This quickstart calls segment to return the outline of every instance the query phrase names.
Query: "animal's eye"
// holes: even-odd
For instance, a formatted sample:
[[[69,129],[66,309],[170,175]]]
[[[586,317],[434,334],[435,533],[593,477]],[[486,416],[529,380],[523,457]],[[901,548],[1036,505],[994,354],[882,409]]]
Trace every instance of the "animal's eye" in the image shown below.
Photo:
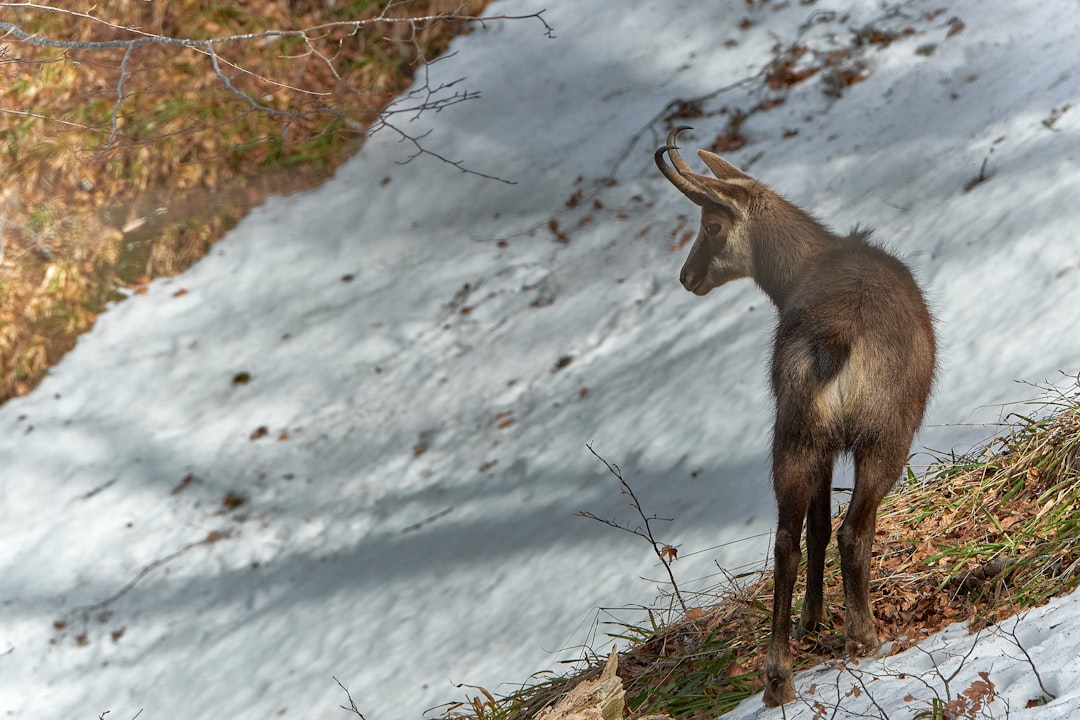
[[[705,230],[708,235],[713,236],[717,236],[722,232],[723,228],[723,223],[710,223],[705,226]]]

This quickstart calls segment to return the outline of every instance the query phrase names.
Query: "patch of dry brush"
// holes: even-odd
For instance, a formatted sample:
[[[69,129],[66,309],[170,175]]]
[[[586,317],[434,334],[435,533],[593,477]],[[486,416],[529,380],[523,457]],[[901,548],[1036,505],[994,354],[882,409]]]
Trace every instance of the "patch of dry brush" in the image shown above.
[[[40,47],[9,34],[0,39],[0,145],[8,171],[0,191],[0,401],[27,393],[92,323],[119,287],[137,287],[155,276],[179,273],[205,254],[210,245],[266,195],[311,187],[327,177],[359,146],[367,129],[387,103],[408,86],[423,61],[437,56],[463,24],[439,21],[419,23],[372,23],[356,33],[342,27],[274,41],[237,41],[216,46],[217,62],[234,87],[230,90],[215,73],[209,55],[195,48],[149,44],[132,50]],[[37,37],[81,43],[138,38],[124,27],[172,38],[206,39],[244,33],[309,28],[336,21],[371,19],[387,4],[368,0],[332,4],[305,0],[254,0],[240,4],[209,4],[191,0],[151,3],[123,0],[92,9],[93,17],[35,6],[5,8],[3,20]],[[393,5],[398,16],[475,15],[490,0],[417,0]],[[256,109],[239,94],[255,99],[265,110]]]
[[[976,631],[1075,588],[1080,580],[1080,386],[1039,404],[1035,417],[1012,414],[1007,432],[968,456],[942,459],[919,479],[912,477],[884,501],[879,517],[872,564],[872,592],[878,633],[897,653],[953,622],[966,621]],[[727,711],[762,688],[761,672],[768,641],[772,591],[772,575],[763,571],[757,580],[727,592],[715,606],[696,608],[654,632],[632,627],[625,634],[644,638],[619,655],[619,669],[632,717],[664,712],[676,718],[708,718]],[[500,699],[451,707],[446,717],[527,719],[556,700],[582,680],[598,676],[601,658],[595,657],[581,672],[537,683]],[[825,571],[831,628],[800,641],[796,660],[800,669],[844,656],[842,595],[838,556],[833,544]],[[834,535],[843,517],[834,518]]]

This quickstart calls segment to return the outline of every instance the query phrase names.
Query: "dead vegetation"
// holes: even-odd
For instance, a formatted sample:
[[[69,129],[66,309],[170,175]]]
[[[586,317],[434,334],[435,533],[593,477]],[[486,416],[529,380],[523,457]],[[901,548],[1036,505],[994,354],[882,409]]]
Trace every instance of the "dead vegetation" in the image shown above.
[[[1080,577],[1080,384],[1067,393],[1032,404],[1032,414],[1011,413],[1005,433],[967,456],[942,458],[919,478],[912,475],[882,504],[871,566],[875,621],[882,640],[892,640],[891,654],[898,653],[953,622],[967,621],[972,631],[992,627],[1002,620],[1075,588]],[[624,625],[610,635],[630,645],[619,657],[619,674],[625,685],[628,718],[665,712],[675,718],[708,718],[726,712],[763,687],[762,671],[771,615],[772,577],[764,570],[737,587],[725,590],[714,606],[691,608],[688,612],[656,611],[644,625]],[[592,653],[578,671],[559,677],[535,679],[520,690],[498,698],[490,693],[442,708],[444,718],[523,720],[533,717],[581,681],[598,677],[605,658]],[[844,657],[843,617],[836,543],[830,547],[826,568],[827,630],[799,641],[797,669]],[[841,517],[834,519],[834,536]],[[670,623],[657,619],[670,614]]]
[[[0,94],[0,145],[10,172],[0,191],[0,400],[27,393],[123,288],[138,288],[155,276],[179,273],[205,254],[209,246],[267,194],[286,193],[318,184],[355,151],[386,105],[411,83],[417,70],[444,50],[450,38],[466,26],[443,15],[476,15],[490,0],[418,0],[402,3],[363,0],[320,4],[306,0],[253,0],[239,5],[195,2],[147,3],[127,0],[81,13],[32,5],[5,9],[6,34],[0,42],[0,71],[6,75]],[[196,40],[323,26],[304,35],[222,43],[210,54],[197,48],[166,44],[105,48],[88,44],[152,35]],[[371,22],[361,27],[329,27],[328,23],[374,19],[385,11],[392,17],[430,17],[424,22]],[[67,48],[34,44],[41,39],[63,39]],[[13,26],[31,38],[21,41]]]

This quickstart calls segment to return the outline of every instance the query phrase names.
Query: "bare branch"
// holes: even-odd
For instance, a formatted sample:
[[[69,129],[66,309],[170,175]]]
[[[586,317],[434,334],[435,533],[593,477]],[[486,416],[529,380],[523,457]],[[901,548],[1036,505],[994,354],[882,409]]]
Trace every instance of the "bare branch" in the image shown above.
[[[678,554],[674,547],[657,541],[651,527],[651,521],[656,520],[670,521],[670,519],[646,515],[635,492],[623,476],[618,466],[610,463],[596,452],[590,443],[585,445],[593,456],[602,462],[610,473],[619,481],[622,494],[630,496],[632,505],[644,524],[634,529],[611,520],[602,520],[589,512],[578,512],[579,516],[599,521],[603,524],[625,531],[643,538],[648,541],[657,557],[665,569],[677,600],[685,615],[689,611],[672,571],[671,562]]]
[[[362,713],[361,713],[352,697],[350,692],[347,687],[343,685],[341,681],[335,677],[332,678],[346,694],[349,704],[349,708],[343,705],[338,706],[345,710],[352,712],[362,720],[367,720]]]
[[[503,14],[484,17],[456,12],[408,17],[394,16],[407,2],[387,2],[377,17],[360,20],[339,20],[290,29],[275,29],[200,39],[151,33],[132,25],[119,25],[94,14],[94,10],[78,11],[32,2],[0,2],[0,10],[15,10],[64,15],[105,28],[117,37],[101,40],[71,40],[28,32],[16,22],[0,21],[0,38],[35,47],[67,51],[97,52],[119,50],[124,52],[114,90],[115,96],[104,144],[96,156],[98,160],[116,147],[120,139],[140,140],[121,133],[123,104],[132,95],[127,86],[133,74],[133,55],[141,48],[156,46],[190,50],[205,56],[221,87],[255,112],[281,118],[283,138],[299,119],[311,114],[341,115],[334,107],[294,108],[282,109],[263,102],[257,93],[238,87],[229,73],[230,69],[270,86],[316,97],[326,97],[333,93],[315,91],[267,77],[222,56],[220,50],[229,45],[272,42],[293,39],[302,41],[303,52],[288,57],[312,57],[346,91],[363,98],[365,90],[349,86],[335,64],[344,41],[373,25],[405,25],[408,29],[405,42],[412,44],[424,83],[390,108],[368,108],[377,119],[369,134],[388,127],[415,150],[405,163],[425,154],[468,173],[510,184],[509,180],[467,168],[462,161],[452,160],[424,146],[421,138],[385,120],[389,115],[407,113],[416,116],[480,97],[478,92],[453,89],[460,80],[433,86],[426,66],[432,63],[422,50],[421,31],[436,23],[476,23],[486,28],[487,23],[534,19],[541,24],[546,37],[554,38],[553,29],[543,16],[544,10],[520,15]],[[106,133],[105,130],[34,111],[30,108],[0,107],[0,113],[36,118],[83,130]],[[33,58],[5,57],[3,62],[44,62]],[[338,51],[324,51],[320,46],[336,42]]]
[[[119,26],[87,13],[26,2],[20,3],[0,2],[0,8],[31,9],[64,14],[96,22],[118,31],[138,35],[136,38],[99,41],[77,41],[49,38],[26,32],[14,23],[0,21],[0,32],[34,46],[68,50],[83,50],[127,49],[151,45],[161,45],[208,50],[220,45],[272,39],[299,38],[307,41],[317,34],[336,29],[345,29],[355,33],[373,23],[404,24],[413,25],[438,22],[452,23],[477,22],[485,26],[486,22],[535,19],[543,23],[546,37],[554,38],[553,29],[542,16],[545,10],[523,15],[498,15],[485,17],[452,13],[413,17],[391,17],[384,14],[373,20],[334,21],[294,30],[270,30],[253,33],[242,33],[201,40],[148,33],[137,28]]]
[[[294,114],[274,109],[259,103],[252,97],[236,88],[229,77],[222,71],[218,60],[219,56],[212,48],[207,48],[206,51],[211,61],[212,66],[215,73],[222,81],[226,89],[243,101],[247,103],[254,109],[268,114],[290,118],[294,116]]]
[[[373,134],[382,128],[390,129],[399,135],[400,141],[410,143],[415,150],[406,160],[398,161],[398,164],[407,164],[422,155],[427,155],[456,168],[463,173],[470,174],[510,185],[516,185],[516,181],[509,180],[498,176],[477,171],[466,167],[462,161],[450,159],[443,155],[424,146],[420,141],[428,135],[430,131],[418,136],[411,135],[383,117],[378,122],[372,129],[369,134]],[[463,97],[460,101],[468,98]]]
[[[108,597],[92,604],[75,607],[66,613],[67,617],[81,616],[84,622],[91,614],[109,606],[131,591],[140,581],[156,569],[168,563],[186,553],[194,548],[215,543],[230,536],[230,531],[211,531],[202,539],[186,544],[179,549],[164,556],[160,557],[144,566],[128,583]]]
[[[119,113],[121,105],[125,97],[124,89],[124,83],[128,75],[128,65],[134,48],[128,46],[120,65],[120,74],[117,82],[116,93],[117,97],[113,107],[110,125],[111,130],[107,140],[105,146],[101,152],[102,155],[112,148],[119,128],[118,123]]]
[[[1016,634],[1016,629],[1019,624],[1021,618],[1017,617],[1014,623],[1012,630],[1006,630],[999,624],[995,626],[995,630],[998,634],[1007,636],[1016,646],[1024,656],[1027,662],[1031,668],[1044,695],[1051,700],[1056,699],[1056,695],[1047,689],[1033,660],[1019,639]]]
[[[877,702],[863,677],[864,673],[860,670],[853,670],[850,663],[844,663],[842,669],[857,681],[861,690],[861,694],[865,696],[878,712],[877,720],[889,720],[888,715],[883,707]],[[876,717],[868,715],[860,715],[857,717]],[[845,708],[845,711],[850,715],[850,709]]]

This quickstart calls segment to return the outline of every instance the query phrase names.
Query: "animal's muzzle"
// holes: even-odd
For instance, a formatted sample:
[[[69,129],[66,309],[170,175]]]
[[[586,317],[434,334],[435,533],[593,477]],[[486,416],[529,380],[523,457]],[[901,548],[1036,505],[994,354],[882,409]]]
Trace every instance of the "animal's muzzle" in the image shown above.
[[[684,288],[696,295],[703,295],[708,291],[703,291],[704,280],[704,276],[697,276],[684,267],[680,274],[680,281]]]

